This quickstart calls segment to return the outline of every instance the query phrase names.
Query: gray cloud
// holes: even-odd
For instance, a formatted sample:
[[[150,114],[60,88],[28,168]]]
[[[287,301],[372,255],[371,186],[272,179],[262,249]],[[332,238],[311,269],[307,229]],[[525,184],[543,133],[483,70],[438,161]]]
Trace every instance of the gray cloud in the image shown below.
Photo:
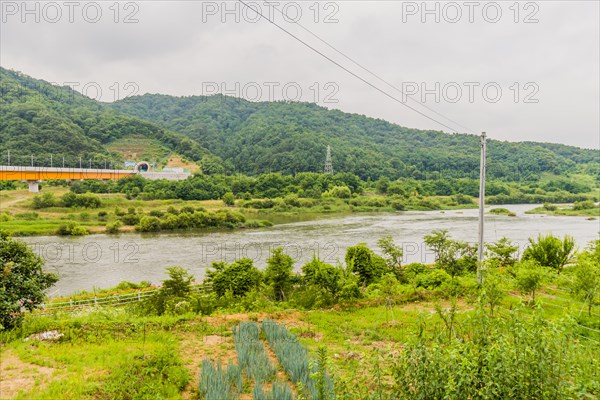
[[[472,129],[474,133],[485,129],[492,138],[515,141],[526,140],[557,142],[592,148],[598,147],[600,127],[600,33],[599,29],[600,3],[596,1],[520,2],[519,23],[514,22],[513,2],[498,2],[503,14],[498,23],[487,22],[480,10],[491,2],[481,2],[474,14],[475,23],[468,23],[464,2],[455,2],[464,13],[460,22],[450,23],[442,17],[438,24],[430,14],[424,24],[420,15],[402,15],[411,4],[421,7],[422,2],[360,1],[322,2],[302,1],[300,23],[399,88],[411,81],[432,90],[436,83],[450,90],[436,102],[432,93],[426,97],[426,105]],[[254,96],[256,85],[262,89],[261,101],[270,99],[267,81],[280,84],[272,92],[275,99],[287,98],[283,86],[292,83],[302,91],[302,101],[318,100],[323,106],[385,119],[409,127],[447,130],[400,105],[336,67],[265,21],[237,23],[227,14],[227,23],[222,23],[219,15],[202,15],[209,6],[235,8],[235,2],[165,1],[119,2],[119,23],[114,21],[113,2],[100,2],[103,17],[96,23],[89,23],[76,11],[73,24],[65,16],[57,23],[48,23],[41,12],[39,24],[29,14],[23,23],[20,15],[9,15],[10,2],[20,7],[21,2],[2,1],[3,19],[0,28],[0,64],[52,82],[97,82],[102,88],[102,101],[113,101],[112,83],[136,82],[140,94],[148,92],[181,95],[202,94],[203,89],[222,86],[233,94]],[[367,74],[299,28],[275,14],[277,22],[348,68],[398,97],[402,96]],[[494,103],[485,99],[481,89],[487,82],[500,86],[502,98]],[[468,101],[468,89],[464,82],[478,82],[473,102]],[[451,103],[452,87],[459,85],[463,92],[460,100]],[[122,19],[134,10],[139,23],[125,24]],[[337,8],[337,23],[325,23],[322,19]],[[533,10],[539,23],[523,23],[523,19]],[[449,7],[447,2],[428,2],[428,7]],[[538,103],[524,103],[528,93]],[[257,2],[265,12],[269,10],[262,2]],[[64,2],[56,2],[65,13]],[[327,97],[338,102],[323,102]],[[520,98],[515,102],[516,87]],[[119,97],[129,92],[121,89]],[[36,2],[27,2],[32,9]],[[40,9],[49,2],[40,2]]]

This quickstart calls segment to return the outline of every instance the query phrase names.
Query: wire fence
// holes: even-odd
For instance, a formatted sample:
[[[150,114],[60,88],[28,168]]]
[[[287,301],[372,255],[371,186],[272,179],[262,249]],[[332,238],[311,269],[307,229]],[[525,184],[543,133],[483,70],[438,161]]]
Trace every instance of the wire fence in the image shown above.
[[[120,306],[142,301],[158,293],[162,289],[159,287],[148,289],[141,289],[133,292],[121,293],[117,293],[99,294],[87,296],[76,296],[65,299],[56,300],[45,303],[38,309],[31,314],[42,314],[60,311],[71,311],[83,308],[98,306]],[[202,292],[207,293],[212,291],[212,285],[203,283],[192,286],[192,292]]]

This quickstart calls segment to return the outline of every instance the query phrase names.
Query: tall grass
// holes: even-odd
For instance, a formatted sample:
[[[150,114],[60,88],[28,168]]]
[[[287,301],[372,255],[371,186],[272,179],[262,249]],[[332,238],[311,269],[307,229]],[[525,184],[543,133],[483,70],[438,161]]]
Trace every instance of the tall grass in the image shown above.
[[[538,315],[528,317],[516,311],[505,318],[490,319],[482,313],[476,315],[468,335],[450,338],[439,336],[430,340],[421,338],[412,343],[408,343],[397,359],[394,367],[395,395],[401,399],[431,400],[440,399],[563,399],[596,398],[600,395],[599,364],[598,358],[591,357],[585,352],[600,351],[599,346],[583,346],[571,336],[569,324],[562,322],[547,322]]]

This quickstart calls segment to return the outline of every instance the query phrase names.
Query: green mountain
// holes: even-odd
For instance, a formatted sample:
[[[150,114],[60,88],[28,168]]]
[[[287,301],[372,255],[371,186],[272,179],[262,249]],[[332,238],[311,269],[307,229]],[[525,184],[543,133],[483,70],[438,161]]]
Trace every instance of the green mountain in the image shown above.
[[[29,165],[31,155],[35,155],[35,165],[49,165],[49,154],[53,155],[56,165],[61,163],[60,159],[64,156],[68,165],[72,166],[77,165],[80,156],[84,160],[93,159],[95,166],[103,165],[105,160],[121,162],[119,153],[111,153],[108,149],[111,143],[131,137],[146,138],[169,151],[178,153],[195,161],[214,158],[210,153],[198,143],[181,134],[172,132],[151,122],[118,112],[104,104],[86,97],[68,87],[55,86],[41,80],[37,80],[20,73],[0,68],[0,164],[5,164],[10,150],[11,164]]]
[[[204,146],[227,162],[238,172],[253,174],[274,171],[289,173],[304,171],[322,171],[327,145],[331,145],[335,170],[352,172],[364,179],[385,176],[390,178],[413,177],[420,179],[439,176],[462,177],[477,177],[479,172],[479,137],[472,135],[446,133],[405,128],[379,119],[327,109],[311,103],[271,102],[252,102],[218,95],[209,97],[177,97],[149,94],[130,98],[113,104],[114,109],[154,122],[163,127],[186,135]],[[531,143],[514,143],[491,140],[488,146],[490,176],[510,180],[531,179],[544,172],[559,174],[576,170],[580,165],[599,161],[599,151],[557,144]]]
[[[12,164],[28,165],[31,153],[36,156],[35,165],[49,165],[49,153],[57,160],[64,155],[71,166],[81,157],[85,160],[92,158],[101,165],[105,160],[122,161],[124,155],[146,151],[161,158],[170,153],[177,153],[200,164],[205,173],[238,172],[253,175],[269,171],[287,173],[323,170],[327,144],[332,146],[334,171],[354,173],[364,179],[411,177],[419,179],[446,177],[477,177],[479,170],[479,140],[477,136],[410,129],[381,120],[324,108],[311,103],[271,102],[252,102],[218,95],[207,97],[178,97],[150,94],[133,97],[114,103],[102,103],[86,97],[67,87],[60,87],[0,67],[0,164],[4,164],[10,149]],[[525,142],[515,143],[490,140],[488,148],[488,169],[490,177],[512,181],[538,179],[543,173],[558,174],[581,172],[594,175],[600,175],[600,151],[584,149],[558,144]]]

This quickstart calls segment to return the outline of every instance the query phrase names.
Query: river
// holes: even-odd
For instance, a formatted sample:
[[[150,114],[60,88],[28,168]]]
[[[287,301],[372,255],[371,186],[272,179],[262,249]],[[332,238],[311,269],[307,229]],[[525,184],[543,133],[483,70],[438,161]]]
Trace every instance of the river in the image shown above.
[[[327,262],[343,261],[346,247],[363,242],[375,250],[377,239],[390,234],[405,250],[405,262],[418,261],[428,263],[433,262],[433,255],[423,244],[423,236],[436,229],[448,229],[453,238],[473,242],[477,241],[477,209],[445,211],[410,211],[394,213],[352,214],[341,216],[321,216],[314,220],[278,224],[272,227],[250,230],[148,234],[93,235],[85,237],[35,237],[23,238],[34,250],[46,260],[46,269],[58,274],[60,280],[50,291],[51,297],[68,295],[76,291],[113,286],[124,280],[135,282],[147,280],[157,284],[165,277],[165,267],[179,265],[189,269],[200,280],[212,261],[231,261],[243,257],[251,257],[259,268],[264,267],[271,247],[282,246],[296,261],[296,270],[316,253]],[[516,213],[516,217],[501,216],[486,214],[485,241],[490,242],[506,236],[519,245],[521,250],[526,246],[528,238],[540,234],[573,235],[580,247],[599,237],[600,225],[598,220],[588,220],[584,217],[530,215],[523,213],[537,205],[510,205],[505,207]]]

